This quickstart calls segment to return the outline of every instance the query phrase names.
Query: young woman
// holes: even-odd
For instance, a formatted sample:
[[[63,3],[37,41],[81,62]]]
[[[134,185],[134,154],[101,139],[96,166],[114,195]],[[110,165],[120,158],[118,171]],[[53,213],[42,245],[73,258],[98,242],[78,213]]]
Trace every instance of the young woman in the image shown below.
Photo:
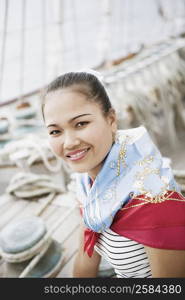
[[[118,277],[185,277],[185,199],[182,195],[172,175],[172,171],[161,156],[159,151],[152,141],[147,131],[143,126],[126,130],[117,130],[117,124],[116,115],[102,82],[94,74],[87,72],[71,72],[58,77],[47,87],[42,104],[42,110],[45,124],[47,128],[51,147],[56,155],[62,158],[77,175],[77,196],[82,205],[83,224],[78,254],[74,266],[74,277],[96,277],[101,255],[113,266]]]

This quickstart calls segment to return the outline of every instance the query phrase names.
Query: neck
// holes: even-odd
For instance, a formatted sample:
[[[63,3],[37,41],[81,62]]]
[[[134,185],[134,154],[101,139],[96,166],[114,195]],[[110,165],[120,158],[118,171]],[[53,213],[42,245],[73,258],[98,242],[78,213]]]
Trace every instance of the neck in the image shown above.
[[[92,170],[88,172],[88,174],[92,181],[94,182],[94,181],[96,177],[100,171],[105,161],[107,156],[109,153],[111,149],[114,144],[114,140],[112,144],[112,145],[109,151],[101,163],[102,164],[100,164]]]

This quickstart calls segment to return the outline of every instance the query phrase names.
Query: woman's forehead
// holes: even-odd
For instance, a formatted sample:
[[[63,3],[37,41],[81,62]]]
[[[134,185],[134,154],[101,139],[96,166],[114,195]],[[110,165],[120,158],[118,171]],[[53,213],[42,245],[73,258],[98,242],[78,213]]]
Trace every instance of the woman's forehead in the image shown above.
[[[75,92],[71,91],[61,93],[61,92],[56,93],[52,93],[47,95],[44,107],[45,114],[56,113],[60,111],[67,113],[69,112],[74,113],[78,112],[79,113],[87,113],[88,110],[96,111],[101,109],[99,104],[92,100],[92,99],[88,100],[86,96],[80,93]]]
[[[45,106],[44,110],[45,120],[47,124],[55,122],[59,123],[62,119],[64,123],[65,122],[69,122],[73,119],[74,119],[78,116],[85,116],[85,114],[88,118],[91,117],[97,117],[97,115],[102,114],[100,106],[96,103],[92,101],[89,101],[83,98],[61,97],[55,97],[55,98],[47,100]]]

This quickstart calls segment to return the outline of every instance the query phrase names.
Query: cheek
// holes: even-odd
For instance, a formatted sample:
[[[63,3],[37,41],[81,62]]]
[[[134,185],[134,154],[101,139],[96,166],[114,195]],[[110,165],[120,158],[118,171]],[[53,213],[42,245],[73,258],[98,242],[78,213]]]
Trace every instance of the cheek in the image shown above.
[[[99,155],[103,157],[104,159],[104,157],[110,149],[110,148],[112,145],[113,140],[112,138],[112,134],[109,128],[105,127],[107,128],[102,128],[102,130],[96,130],[96,132],[93,137],[93,144],[96,145],[96,151],[98,151]]]
[[[61,155],[61,148],[59,142],[58,140],[57,142],[57,138],[50,138],[49,141],[50,146],[53,152],[57,155]]]
[[[86,131],[84,131],[85,135],[86,135],[86,139],[90,141],[90,140],[94,143],[99,143],[97,144],[105,143],[110,139],[112,134],[111,131],[110,126],[107,126],[107,124],[99,121],[100,122],[95,123],[91,126],[88,127]]]

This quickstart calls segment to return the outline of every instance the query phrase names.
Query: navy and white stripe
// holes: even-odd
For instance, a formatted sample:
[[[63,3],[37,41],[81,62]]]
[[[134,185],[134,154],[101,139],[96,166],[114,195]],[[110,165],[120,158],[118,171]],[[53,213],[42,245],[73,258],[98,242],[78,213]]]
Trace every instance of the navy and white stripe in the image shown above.
[[[129,239],[125,237],[121,236],[109,229],[108,229],[101,233],[98,241],[95,246],[95,250],[108,261],[109,264],[113,267],[118,278],[146,278],[151,277],[151,271],[147,255],[145,249],[143,245]]]

